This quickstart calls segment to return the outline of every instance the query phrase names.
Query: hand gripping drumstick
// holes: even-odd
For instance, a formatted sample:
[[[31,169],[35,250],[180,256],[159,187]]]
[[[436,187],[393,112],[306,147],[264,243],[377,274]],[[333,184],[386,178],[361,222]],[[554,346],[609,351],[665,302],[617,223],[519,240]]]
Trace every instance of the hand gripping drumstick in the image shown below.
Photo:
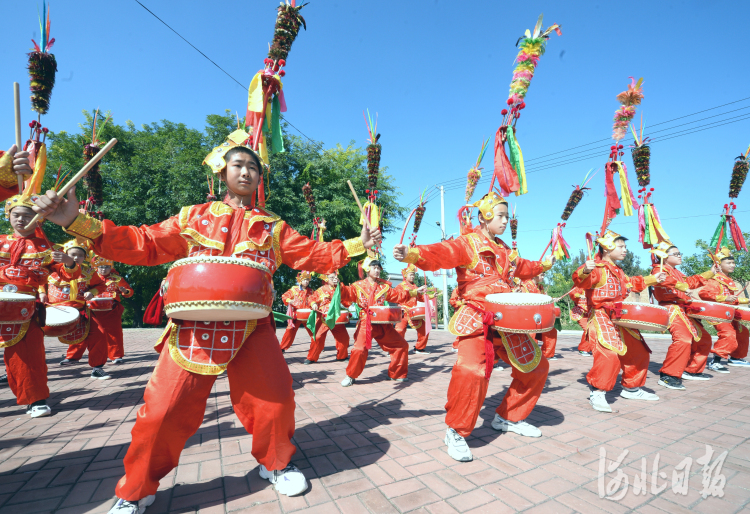
[[[22,144],[21,125],[20,96],[19,83],[14,82],[14,93],[15,115],[15,136],[17,149],[16,151],[18,152],[22,151],[23,146]],[[17,175],[18,187],[18,194],[20,195],[23,191],[23,175]]]
[[[58,192],[58,196],[65,197],[70,189],[86,175],[86,174],[117,142],[117,138],[113,138],[94,156],[93,156],[89,162],[85,164],[83,168],[62,188]],[[38,213],[26,227],[27,230],[44,217]]]

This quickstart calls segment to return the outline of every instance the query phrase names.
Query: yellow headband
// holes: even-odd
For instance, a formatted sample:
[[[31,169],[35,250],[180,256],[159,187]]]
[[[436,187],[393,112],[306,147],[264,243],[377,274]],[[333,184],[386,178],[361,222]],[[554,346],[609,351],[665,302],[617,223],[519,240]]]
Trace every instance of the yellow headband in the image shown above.
[[[225,156],[228,151],[236,147],[240,146],[251,151],[260,158],[257,153],[249,146],[245,144],[251,136],[242,129],[238,129],[228,135],[226,141],[219,146],[215,147],[204,159],[203,164],[207,164],[211,169],[212,172],[217,174],[221,172],[226,166]]]
[[[312,276],[310,272],[306,271],[302,271],[298,273],[296,278],[297,282],[301,282],[303,280],[311,280]]]
[[[595,240],[600,246],[609,251],[614,250],[616,246],[615,239],[622,237],[622,236],[610,230],[607,230],[604,235]]]
[[[667,253],[670,247],[675,246],[671,242],[667,240],[668,241],[663,241],[659,243],[650,250],[653,255],[659,259],[666,259],[668,255]]]
[[[473,207],[477,207],[482,216],[485,220],[491,220],[494,216],[494,207],[503,204],[508,205],[507,200],[496,193],[496,192],[492,191],[476,202],[470,205]]]
[[[33,208],[35,205],[31,198],[23,195],[14,195],[7,200],[5,204],[5,219],[9,221],[10,211],[14,208],[22,206],[24,207]]]
[[[111,266],[113,265],[113,261],[102,257],[97,255],[95,255],[92,260],[93,264],[97,267],[102,266]]]
[[[714,262],[715,264],[720,264],[722,260],[731,257],[733,257],[728,247],[724,246],[719,251],[715,253],[709,252],[709,254]]]

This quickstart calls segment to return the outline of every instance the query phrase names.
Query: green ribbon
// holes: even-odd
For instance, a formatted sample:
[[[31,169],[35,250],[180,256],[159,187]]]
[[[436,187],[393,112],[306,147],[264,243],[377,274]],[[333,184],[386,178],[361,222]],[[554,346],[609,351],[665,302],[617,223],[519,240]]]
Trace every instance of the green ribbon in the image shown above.
[[[288,321],[291,317],[285,314],[274,311],[273,312],[273,316],[275,321],[280,322]]]
[[[519,192],[521,195],[526,190],[525,175],[521,171],[523,165],[519,147],[514,134],[513,128],[509,126],[506,133],[507,135],[509,154],[509,160],[518,177],[520,187]]]
[[[272,146],[271,147],[272,153],[279,153],[285,151],[284,147],[280,122],[280,104],[278,95],[274,95],[272,100],[271,133]]]
[[[306,326],[314,335],[315,331],[315,327],[317,322],[317,311],[313,310],[312,310],[311,314],[308,319],[306,325]]]
[[[329,309],[324,322],[332,331],[335,326],[335,324],[341,313],[341,295],[340,284],[337,284],[336,288],[333,295]]]
[[[721,220],[717,227],[711,240],[709,245],[712,249],[716,249],[719,244],[719,239],[721,235],[721,246],[729,246],[729,241],[727,235],[726,216],[722,214]],[[723,234],[721,233],[723,228]]]

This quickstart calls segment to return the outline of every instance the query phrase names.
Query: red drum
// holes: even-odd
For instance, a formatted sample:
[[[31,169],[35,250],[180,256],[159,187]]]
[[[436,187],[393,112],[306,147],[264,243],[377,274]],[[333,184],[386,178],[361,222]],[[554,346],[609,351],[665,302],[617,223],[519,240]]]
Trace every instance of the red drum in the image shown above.
[[[561,311],[560,307],[556,306],[554,306],[555,317],[558,319],[561,318]]]
[[[734,319],[743,325],[750,328],[750,307],[746,306],[735,306],[735,315]]]
[[[88,307],[91,311],[111,311],[114,307],[115,298],[107,297],[95,297],[90,300],[86,302]]]
[[[293,312],[295,313],[294,318],[295,320],[300,321],[304,321],[306,322],[309,318],[313,310],[309,309],[297,309]]]
[[[79,311],[75,307],[65,306],[48,306],[46,309],[46,324],[42,329],[47,337],[57,337],[64,336],[74,331],[78,322],[79,316]]]
[[[425,309],[424,305],[415,307],[409,309],[409,315],[410,319],[416,321],[425,319]]]
[[[0,292],[0,323],[5,324],[26,323],[34,316],[35,308],[36,298],[32,295],[9,292]]]
[[[275,294],[270,269],[249,259],[212,256],[200,256],[178,260],[170,267],[166,280],[166,291],[164,295],[165,311],[168,316],[176,319],[200,321],[235,321],[260,319],[269,315]]]
[[[347,310],[342,310],[340,314],[340,315],[336,321],[335,325],[344,325],[348,324],[351,317],[351,313]]]
[[[554,329],[555,313],[553,299],[547,295],[532,293],[497,293],[487,295],[485,299],[485,309],[495,313],[493,327],[497,331],[513,333],[542,333]]]
[[[735,306],[716,302],[698,301],[693,301],[686,309],[689,316],[695,318],[705,320],[716,323],[731,322],[735,317]]]
[[[667,330],[669,325],[669,312],[667,308],[652,304],[632,302],[622,302],[621,315],[618,319],[612,319],[613,324],[627,328],[661,331]]]
[[[368,309],[372,312],[371,319],[371,324],[378,324],[399,323],[402,318],[402,310],[400,306],[373,306]]]

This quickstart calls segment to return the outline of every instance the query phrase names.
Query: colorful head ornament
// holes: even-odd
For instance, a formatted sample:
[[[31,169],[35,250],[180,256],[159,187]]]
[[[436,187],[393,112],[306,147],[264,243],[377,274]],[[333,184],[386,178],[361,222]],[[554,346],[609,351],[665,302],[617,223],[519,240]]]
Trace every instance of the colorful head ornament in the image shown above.
[[[257,156],[258,154],[251,148],[249,140],[251,136],[242,129],[238,129],[228,135],[226,141],[219,146],[215,147],[204,159],[203,164],[207,164],[211,169],[213,173],[220,173],[226,166],[225,156],[228,151],[236,147],[241,146],[251,151]]]
[[[405,268],[401,271],[403,279],[405,280],[408,275],[413,273],[416,274],[417,270],[415,265],[413,264],[408,264],[406,268]]]
[[[92,259],[93,265],[97,267],[102,266],[111,266],[113,265],[113,261],[97,255],[94,255]]]
[[[362,263],[362,268],[365,272],[369,272],[371,266],[374,265],[381,268],[382,270],[382,263],[375,257],[367,256]]]
[[[495,192],[491,191],[476,202],[470,205],[473,207],[477,207],[485,220],[491,220],[494,216],[494,207],[503,204],[508,205],[507,200]]]
[[[311,280],[312,278],[312,274],[308,271],[302,271],[298,273],[296,278],[297,282],[300,282],[304,280]]]
[[[674,246],[669,240],[665,240],[660,242],[649,250],[652,255],[652,261],[654,264],[658,263],[667,258],[669,249]]]
[[[734,258],[728,247],[724,246],[719,250],[715,253],[708,252],[715,264],[720,264],[722,260],[729,258]]]
[[[603,248],[609,251],[614,250],[616,246],[616,239],[624,237],[616,233],[611,230],[607,230],[604,235],[596,239],[596,242]]]
[[[15,195],[9,198],[5,203],[5,219],[9,220],[10,213],[13,208],[21,206],[31,208],[33,208],[35,205],[31,197],[28,197],[22,194],[23,195]]]
[[[62,251],[67,253],[70,250],[76,248],[81,249],[89,258],[89,251],[87,247],[86,243],[81,242],[76,239],[73,239],[66,242],[62,245]]]

